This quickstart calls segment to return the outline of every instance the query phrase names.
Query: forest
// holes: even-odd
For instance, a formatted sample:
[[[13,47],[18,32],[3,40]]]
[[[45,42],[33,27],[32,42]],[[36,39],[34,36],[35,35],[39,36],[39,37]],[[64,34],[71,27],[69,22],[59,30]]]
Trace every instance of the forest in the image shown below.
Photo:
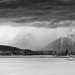
[[[0,45],[0,55],[7,56],[20,55],[24,55],[22,56],[27,55],[47,55],[60,56],[64,56],[71,55],[75,55],[75,51],[73,49],[72,51],[67,49],[65,50],[42,50],[38,51],[40,50],[35,51],[28,49],[21,49],[14,47],[8,46]]]

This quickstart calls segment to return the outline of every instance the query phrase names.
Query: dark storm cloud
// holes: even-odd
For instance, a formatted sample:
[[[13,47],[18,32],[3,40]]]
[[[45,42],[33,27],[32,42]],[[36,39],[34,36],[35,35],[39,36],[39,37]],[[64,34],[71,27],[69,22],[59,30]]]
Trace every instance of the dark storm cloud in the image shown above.
[[[60,22],[52,21],[37,21],[31,22],[19,23],[19,24],[14,22],[12,26],[17,26],[15,27],[22,26],[27,26],[40,28],[54,28],[63,27],[67,27],[72,26],[73,27],[74,26],[75,28],[75,20],[65,20],[63,21],[58,21]],[[12,22],[11,21],[11,23],[12,23]]]
[[[44,19],[49,16],[51,19],[54,18],[61,16],[64,16],[62,14],[66,15],[65,14],[65,13],[69,13],[69,12],[73,13],[75,10],[74,6],[75,8],[75,6],[72,5],[75,3],[75,0],[0,0],[0,17],[5,17],[3,18],[7,17],[6,18],[10,17],[8,18],[13,17],[11,18],[16,17],[21,17],[28,16],[26,17],[31,16],[36,16],[37,17],[38,16],[39,20],[41,19],[39,17],[43,17],[41,18]],[[35,18],[36,20],[38,19],[36,18]],[[71,5],[68,5],[69,4]],[[64,6],[65,5],[67,6]]]
[[[36,27],[40,27],[51,28],[66,27],[73,26],[75,27],[75,20],[66,20],[57,22],[53,21],[48,21],[36,22],[32,23],[31,25]]]
[[[61,27],[70,26],[75,24],[74,19],[75,21],[75,0],[0,0],[0,23],[2,20],[2,23],[4,19],[5,23],[7,21],[15,23],[17,23],[17,26],[32,26],[41,27],[54,28]],[[65,19],[66,21],[66,22],[64,21]],[[15,24],[14,25],[15,27]]]
[[[75,4],[75,0],[0,0],[0,7],[7,7],[11,8],[12,7],[13,8],[23,6],[27,7],[31,7],[36,8],[33,6],[40,7],[46,5],[54,5],[52,4],[57,5],[64,5],[71,4]]]
[[[73,20],[63,20],[65,21],[54,22],[51,24],[49,24],[49,28],[55,28],[62,27],[75,26],[75,21]]]

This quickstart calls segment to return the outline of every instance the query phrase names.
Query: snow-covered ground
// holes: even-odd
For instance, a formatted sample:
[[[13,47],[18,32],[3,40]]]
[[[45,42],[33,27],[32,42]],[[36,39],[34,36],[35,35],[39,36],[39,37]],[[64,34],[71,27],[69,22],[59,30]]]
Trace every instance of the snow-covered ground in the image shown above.
[[[67,58],[0,58],[0,75],[75,75],[75,61],[70,61],[64,60]]]

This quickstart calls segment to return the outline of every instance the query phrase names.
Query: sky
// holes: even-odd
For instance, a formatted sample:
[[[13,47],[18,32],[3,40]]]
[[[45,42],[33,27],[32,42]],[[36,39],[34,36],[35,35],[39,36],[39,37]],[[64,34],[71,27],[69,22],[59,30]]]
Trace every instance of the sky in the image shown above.
[[[71,30],[75,28],[75,1],[73,0],[30,0],[32,1],[28,0],[0,0],[0,45],[7,45],[16,47],[24,49],[26,48],[34,50],[39,50],[43,48],[52,42],[56,39],[62,36],[65,36],[69,34]]]

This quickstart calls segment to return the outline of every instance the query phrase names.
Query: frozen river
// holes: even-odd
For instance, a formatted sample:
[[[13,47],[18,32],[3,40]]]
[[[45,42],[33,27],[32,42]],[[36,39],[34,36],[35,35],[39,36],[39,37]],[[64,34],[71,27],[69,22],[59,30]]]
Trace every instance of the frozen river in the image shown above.
[[[0,75],[75,75],[75,61],[71,61],[63,60],[66,58],[0,58]]]

